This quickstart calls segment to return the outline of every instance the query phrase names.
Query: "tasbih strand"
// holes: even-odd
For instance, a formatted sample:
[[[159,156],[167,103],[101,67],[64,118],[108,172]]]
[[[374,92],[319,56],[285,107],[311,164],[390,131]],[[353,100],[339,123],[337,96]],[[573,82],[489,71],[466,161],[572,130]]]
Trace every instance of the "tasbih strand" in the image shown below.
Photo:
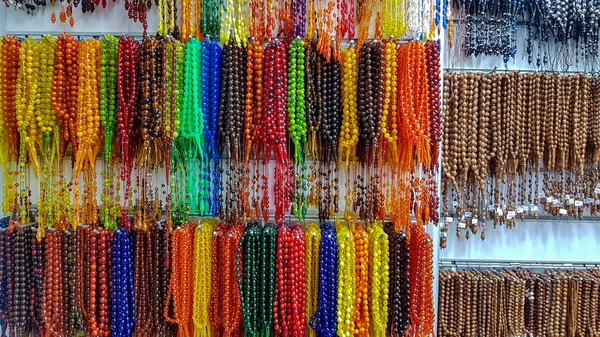
[[[223,293],[222,291],[223,300],[222,304],[223,326],[226,337],[233,337],[238,336],[241,332],[242,326],[242,322],[240,290],[236,275],[236,253],[243,234],[243,225],[235,225],[227,229],[223,244],[220,248],[220,253],[223,258],[223,272],[222,279]]]
[[[23,42],[19,51],[20,65],[16,86],[16,110],[17,126],[20,138],[19,145],[19,192],[17,196],[18,200],[18,220],[25,224],[30,222],[31,192],[29,184],[29,174],[27,158],[28,156],[31,160],[30,164],[36,176],[39,172],[39,165],[37,161],[37,151],[34,143],[38,141],[38,129],[35,120],[35,103],[38,98],[38,80],[39,62],[34,62],[34,57],[39,51],[37,44],[31,37]]]
[[[132,235],[124,230],[122,227],[113,233],[112,244],[111,285],[111,334],[117,337],[131,336],[133,332],[135,317],[135,310],[134,287],[133,282],[134,270],[133,266],[134,260],[134,247],[132,241]]]
[[[117,120],[116,92],[117,84],[118,41],[115,37],[109,35],[104,37],[102,40],[100,84],[100,115],[104,133],[104,153],[103,182],[103,190],[101,198],[102,204],[100,212],[102,222],[107,229],[111,228],[116,229],[117,225],[116,220],[118,216],[117,211],[118,204],[114,200],[114,177],[115,173],[112,166],[113,152],[114,133]]]
[[[134,217],[134,227],[145,231],[159,219],[161,213],[158,186],[153,185],[153,176],[164,161],[164,149],[162,138],[164,130],[160,111],[162,107],[161,103],[164,99],[164,92],[162,86],[163,70],[161,65],[164,64],[163,53],[164,43],[153,38],[145,38],[142,43],[140,61],[140,89],[138,107],[139,107],[138,116],[140,123],[141,141],[136,155],[137,181],[139,186],[136,203],[137,207]]]
[[[245,105],[242,98],[244,95],[244,84],[242,76],[244,72],[244,61],[246,58],[246,49],[232,42],[223,49],[223,70],[221,87],[224,94],[221,96],[219,122],[219,132],[221,139],[222,152],[228,156],[227,167],[226,197],[224,211],[233,223],[238,220],[236,219],[243,214],[243,204],[241,198],[241,180],[243,141],[243,130]]]
[[[356,270],[355,272],[356,256],[354,238],[349,227],[354,224],[347,223],[343,223],[338,226],[337,237],[339,253],[338,260],[339,264],[338,279],[337,314],[338,319],[337,332],[337,336],[350,336],[354,334],[352,324],[352,319],[355,311],[356,291]]]
[[[95,160],[102,144],[101,140],[102,132],[100,127],[99,96],[99,84],[97,80],[100,66],[101,45],[99,40],[91,40],[80,43],[79,60],[79,83],[77,117],[77,141],[80,146],[77,152],[73,171],[74,181],[73,193],[74,197],[74,214],[73,225],[77,226],[80,220],[83,224],[92,225],[97,221],[98,215],[96,196],[96,183]],[[78,209],[78,178],[81,171],[84,175],[83,180],[84,184],[81,213]]]
[[[341,119],[342,109],[340,100],[341,90],[341,81],[340,64],[334,59],[323,63],[320,90],[321,98],[323,102],[322,108],[321,141],[321,153],[320,182],[322,189],[321,202],[319,206],[319,218],[322,220],[331,218],[331,216],[339,211],[339,179],[337,174],[339,167],[338,161],[339,139],[339,135],[341,127]]]
[[[412,224],[411,239],[409,243],[410,255],[409,267],[410,285],[410,312],[411,330],[416,331],[418,335],[425,335],[433,333],[435,316],[433,304],[433,293],[432,288],[434,280],[432,267],[433,253],[433,242],[429,234],[416,224]],[[470,318],[475,322],[475,317]],[[473,334],[476,333],[474,328]]]
[[[35,298],[31,295],[34,290],[34,272],[33,267],[32,244],[35,236],[33,232],[33,227],[32,226],[19,230],[16,234],[14,240],[14,259],[12,268],[16,270],[13,274],[12,292],[14,301],[12,306],[9,312],[12,317],[13,328],[16,335],[34,333],[35,322],[32,319],[35,314],[34,310],[35,306],[34,302]]]
[[[248,209],[251,219],[256,220],[261,216],[260,203],[260,194],[259,179],[260,173],[258,156],[261,151],[259,148],[264,141],[265,135],[260,132],[261,130],[260,124],[262,119],[262,112],[263,108],[262,103],[264,52],[261,45],[258,41],[254,41],[248,48],[247,65],[246,97],[245,102],[245,116],[244,120],[245,124],[245,147],[244,172],[246,173],[244,190],[247,195],[243,198],[246,203],[252,194],[251,201],[243,208]],[[254,171],[250,168],[251,164],[250,159],[256,160],[252,163],[255,167]],[[250,186],[249,180],[252,172],[252,185]]]
[[[181,119],[181,136],[179,139],[179,143],[186,161],[189,165],[187,175],[186,193],[187,197],[187,206],[188,212],[194,214],[198,213],[205,214],[206,208],[200,197],[205,191],[201,190],[197,194],[198,188],[197,159],[203,157],[204,145],[204,137],[203,133],[204,123],[204,117],[202,109],[202,101],[200,85],[201,71],[200,63],[196,60],[202,57],[201,43],[193,37],[186,45],[185,73],[183,103]]]
[[[258,335],[260,314],[259,309],[262,305],[258,287],[259,279],[259,270],[261,262],[261,249],[259,248],[262,231],[260,227],[257,223],[252,223],[247,225],[237,251],[236,264],[236,273],[239,286],[244,335],[254,336]]]
[[[64,303],[76,303],[77,299],[76,292],[77,288],[76,284],[77,264],[77,232],[75,231],[68,230],[64,232],[62,252],[64,253],[62,265],[63,271],[63,277],[66,276],[63,280],[63,287]],[[70,335],[75,335],[81,331],[82,331],[81,317],[81,313],[76,305],[66,306],[65,334]]]
[[[379,337],[385,336],[388,322],[388,302],[389,290],[387,286],[390,280],[390,269],[389,264],[390,260],[389,249],[389,239],[381,223],[375,222],[369,229],[369,265],[371,266],[369,277],[371,283],[370,294],[372,321],[370,332],[372,336]]]
[[[134,126],[135,114],[134,107],[137,100],[137,65],[139,53],[139,43],[126,36],[120,38],[118,49],[119,53],[118,57],[117,78],[117,96],[118,100],[117,109],[117,125],[118,137],[116,141],[116,146],[121,159],[120,176],[123,186],[123,192],[124,196],[121,209],[121,222],[126,223],[125,218],[129,209],[128,200],[129,202],[131,191],[131,175],[133,167],[133,160],[134,156],[133,149]],[[117,196],[117,203],[121,197]]]
[[[431,160],[431,168],[435,167],[438,161],[439,145],[441,138],[441,131],[442,121],[440,99],[441,88],[440,71],[440,60],[439,41],[429,41],[425,46],[425,54],[426,60],[428,95],[427,100],[429,105],[430,121],[430,127],[429,131]]]
[[[166,40],[163,50],[163,61],[162,70],[163,74],[162,81],[162,88],[165,93],[162,97],[161,122],[164,131],[162,134],[162,141],[164,145],[165,179],[166,190],[162,194],[166,194],[165,199],[165,208],[167,227],[172,228],[173,221],[171,211],[171,203],[172,199],[171,192],[171,155],[175,137],[178,133],[180,122],[176,107],[177,93],[177,73],[178,69],[177,60],[177,42],[172,38]]]
[[[134,274],[135,309],[134,335],[145,336],[150,334],[152,330],[151,312],[152,308],[150,301],[150,294],[152,261],[152,257],[150,236],[148,232],[140,229],[134,231],[135,241]]]
[[[168,322],[177,324],[179,336],[191,336],[193,300],[193,282],[192,278],[193,274],[193,254],[191,249],[186,249],[186,247],[193,247],[194,233],[195,226],[191,223],[184,223],[172,233],[171,248],[172,261],[171,268],[171,273],[167,296],[167,301],[165,302],[164,313]],[[169,307],[173,305],[173,316],[170,315]]]
[[[296,215],[299,219],[303,219],[306,213],[306,206],[305,201],[306,197],[305,164],[303,155],[307,140],[306,119],[306,108],[304,95],[305,89],[305,55],[303,42],[298,38],[293,40],[289,47],[288,78],[288,97],[287,101],[288,119],[288,130],[293,147],[294,168],[295,186],[294,201],[292,208],[292,214]]]
[[[211,288],[210,282],[212,277],[211,268],[212,239],[215,221],[207,220],[203,220],[196,228],[194,234],[194,271],[193,278],[194,282],[193,309],[194,337],[207,337],[211,335],[209,317],[209,309],[211,294],[210,288]]]
[[[170,268],[171,264],[169,258],[169,250],[170,236],[167,228],[159,225],[151,229],[151,255],[152,263],[151,270],[152,276],[150,282],[150,299],[152,308],[151,317],[156,335],[159,336],[170,336],[173,326],[167,323],[164,313],[164,309],[167,298]]]
[[[358,137],[359,133],[358,126],[357,101],[356,93],[357,89],[357,56],[354,48],[347,48],[342,51],[342,100],[343,104],[342,125],[340,132],[339,149],[340,158],[345,161],[346,173],[348,174],[350,161],[354,161],[356,153],[356,146],[358,142]],[[346,202],[347,206],[350,203]]]
[[[2,159],[3,167],[3,195],[2,210],[4,214],[12,214],[17,201],[16,196],[18,187],[17,182],[17,178],[18,172],[17,167],[19,144],[19,140],[16,115],[16,85],[19,62],[19,53],[20,43],[18,39],[7,35],[2,41],[2,52],[0,68],[0,72],[1,76],[0,81],[1,97],[2,129],[6,142],[6,158]]]
[[[187,201],[188,197],[185,191],[187,187],[185,154],[180,146],[176,146],[181,142],[181,126],[184,102],[185,72],[186,56],[185,49],[185,44],[179,41],[176,41],[175,51],[176,55],[175,72],[175,100],[174,104],[175,112],[173,138],[171,166],[172,168],[168,176],[173,176],[175,181],[170,186],[170,202],[173,208],[172,217],[173,224],[180,224],[186,221],[188,212]]]
[[[321,226],[321,234],[322,236],[319,257],[319,300],[317,310],[311,318],[310,323],[311,328],[316,331],[317,336],[327,337],[331,337],[335,336],[337,329],[337,306],[338,252],[338,247],[335,229],[333,225],[329,223],[323,223]]]
[[[361,225],[355,224],[352,231],[355,249],[355,271],[356,289],[354,309],[352,320],[352,333],[360,337],[368,336],[371,323],[370,317],[369,294],[369,258],[370,254],[368,233]]]
[[[319,224],[312,222],[306,225],[304,229],[305,243],[305,255],[306,265],[305,269],[306,277],[306,303],[305,312],[306,332],[309,337],[316,337],[316,331],[310,324],[311,319],[316,312],[318,307],[319,271],[319,258],[321,235]]]
[[[51,336],[58,336],[64,334],[65,323],[63,313],[64,307],[62,273],[62,260],[61,256],[63,233],[60,231],[50,231],[45,238],[45,258],[47,262],[45,270],[43,319],[47,334]]]
[[[384,74],[385,78],[383,107],[381,119],[381,134],[384,139],[381,150],[385,159],[387,157],[390,164],[394,165],[398,163],[398,150],[397,146],[398,138],[398,117],[396,100],[397,86],[397,67],[398,63],[396,59],[396,54],[397,44],[393,41],[386,41],[384,49],[385,56],[384,67]]]
[[[410,294],[409,285],[409,269],[408,262],[410,257],[408,244],[404,233],[396,233],[393,223],[386,223],[384,228],[389,237],[390,277],[389,282],[390,286],[389,288],[388,325],[388,333],[394,336],[402,336],[410,325],[410,305],[409,301],[410,297],[406,294]]]
[[[262,304],[259,308],[259,312],[262,317],[258,318],[262,321],[262,326],[259,333],[265,336],[269,336],[273,330],[274,304],[274,297],[276,286],[276,271],[277,245],[278,229],[274,224],[269,223],[263,226],[261,238],[261,242],[262,260],[260,264],[260,298],[262,298]]]
[[[211,335],[218,335],[223,333],[223,317],[221,314],[223,306],[223,298],[222,294],[224,293],[223,280],[223,276],[225,272],[223,269],[218,267],[223,264],[223,256],[221,251],[225,242],[226,228],[224,224],[220,223],[214,227],[213,236],[211,247],[211,294],[209,314],[209,319],[211,326]]]
[[[56,118],[51,105],[51,92],[54,68],[56,44],[57,39],[47,36],[38,42],[41,55],[40,68],[40,79],[38,80],[39,90],[39,102],[36,102],[36,118],[41,135],[41,149],[40,153],[41,165],[41,174],[38,203],[38,225],[36,233],[37,238],[41,240],[45,234],[45,227],[53,225],[55,217],[55,212],[58,207],[55,202],[52,186],[53,180],[53,174],[52,170],[55,169],[55,158],[58,154],[58,142],[56,138],[59,137],[56,125]]]

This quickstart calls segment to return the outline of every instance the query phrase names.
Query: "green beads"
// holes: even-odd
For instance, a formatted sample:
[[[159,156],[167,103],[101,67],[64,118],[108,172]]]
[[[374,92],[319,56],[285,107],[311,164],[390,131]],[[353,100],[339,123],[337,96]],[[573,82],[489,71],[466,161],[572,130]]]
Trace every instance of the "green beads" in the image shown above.
[[[288,113],[288,129],[290,138],[295,146],[294,158],[298,164],[302,161],[302,151],[307,139],[305,92],[305,51],[303,43],[301,39],[295,39],[290,45],[288,52],[289,59],[288,64],[288,99],[287,103]]]

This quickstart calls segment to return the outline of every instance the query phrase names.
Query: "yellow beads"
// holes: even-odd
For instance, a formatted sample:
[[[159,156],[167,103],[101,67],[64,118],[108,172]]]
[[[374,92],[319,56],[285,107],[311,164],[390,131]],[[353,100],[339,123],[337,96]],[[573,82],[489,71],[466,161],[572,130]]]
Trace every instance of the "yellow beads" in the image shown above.
[[[306,331],[308,337],[316,337],[316,331],[311,328],[308,323],[316,311],[318,306],[319,278],[319,254],[321,237],[320,226],[316,223],[309,223],[304,227],[305,239],[305,252],[306,274],[306,317],[307,327]]]
[[[38,44],[31,38],[29,38],[22,43],[20,51],[20,66],[18,76],[16,91],[17,123],[18,129],[23,140],[27,142],[32,138],[37,138],[37,123],[35,123],[35,104],[38,93],[38,88],[39,54]]]
[[[387,38],[394,37],[398,38],[403,36],[408,33],[405,21],[406,19],[405,0],[383,0],[383,28],[382,26],[383,34],[383,38]]]
[[[358,126],[357,103],[356,93],[357,85],[357,58],[355,48],[349,48],[342,51],[342,102],[343,106],[342,125],[340,132],[340,138],[339,142],[341,157],[348,162],[355,154],[355,150],[359,134]]]
[[[397,114],[397,101],[396,97],[397,89],[397,63],[396,50],[397,44],[393,41],[388,41],[385,45],[385,70],[384,93],[384,102],[381,121],[381,133],[385,139],[387,155],[391,164],[394,164],[398,162],[397,144],[398,135]]]
[[[43,134],[50,134],[56,126],[56,116],[51,105],[51,93],[54,67],[55,53],[57,42],[55,38],[48,36],[39,41],[40,51],[40,63],[39,86],[40,95],[36,111],[37,115],[36,119],[40,130]]]
[[[337,231],[338,251],[338,271],[338,287],[337,310],[337,333],[338,337],[349,337],[353,334],[352,323],[354,311],[356,283],[355,274],[355,254],[354,239],[347,223],[344,223],[339,226]]]
[[[369,256],[371,287],[371,337],[384,337],[386,332],[388,317],[387,309],[388,305],[389,262],[389,243],[387,234],[384,232],[382,223],[376,222],[369,229],[369,246],[370,252]]]
[[[209,310],[211,294],[211,281],[212,277],[211,273],[212,263],[212,238],[215,221],[211,219],[205,219],[196,227],[194,235],[194,243],[193,252],[194,256],[193,293],[193,311],[194,337],[210,337],[210,333]]]

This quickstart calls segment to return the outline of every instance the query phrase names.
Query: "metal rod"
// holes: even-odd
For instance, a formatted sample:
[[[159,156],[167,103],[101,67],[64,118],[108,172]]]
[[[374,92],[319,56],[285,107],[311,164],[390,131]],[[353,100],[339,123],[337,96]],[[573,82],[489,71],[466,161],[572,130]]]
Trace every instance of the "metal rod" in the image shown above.
[[[512,266],[522,266],[526,265],[537,266],[542,266],[546,265],[559,266],[567,268],[577,267],[578,266],[583,267],[593,265],[600,265],[600,261],[589,260],[589,261],[580,260],[576,261],[570,260],[529,260],[525,259],[521,260],[485,259],[461,258],[445,258],[443,257],[439,259],[439,265],[457,265],[480,266],[484,265],[505,266],[509,267]]]
[[[522,69],[517,68],[515,69],[509,69],[487,68],[444,68],[444,72],[482,72],[486,73],[497,72],[508,72],[531,73],[537,73],[560,74],[578,74],[582,73],[587,74],[593,73],[589,71],[577,70],[567,70],[567,71],[549,70]]]

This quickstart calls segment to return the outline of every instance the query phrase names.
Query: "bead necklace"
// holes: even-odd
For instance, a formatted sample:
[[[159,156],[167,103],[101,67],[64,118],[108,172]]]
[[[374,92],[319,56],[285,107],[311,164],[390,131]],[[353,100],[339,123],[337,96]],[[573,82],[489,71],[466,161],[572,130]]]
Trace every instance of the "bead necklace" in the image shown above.
[[[210,37],[219,37],[220,32],[221,18],[221,5],[224,3],[220,0],[203,0],[202,21],[202,31],[205,36]]]
[[[260,288],[259,299],[262,299],[259,309],[260,319],[262,325],[259,331],[263,336],[270,336],[273,329],[274,296],[276,287],[276,267],[277,245],[278,229],[274,224],[270,223],[263,226],[261,236],[260,247],[262,254],[262,258],[260,264]]]
[[[5,273],[3,273],[2,286],[3,286],[2,293],[3,297],[2,318],[5,325],[6,329],[3,328],[3,333],[7,330],[15,330],[12,326],[13,323],[12,310],[14,306],[14,290],[13,285],[15,274],[14,268],[15,248],[15,239],[16,235],[15,231],[12,227],[11,230],[2,232],[4,239],[4,260],[6,267]]]
[[[205,125],[209,128],[206,137],[207,146],[210,146],[209,154],[213,162],[212,175],[212,195],[210,207],[211,213],[214,217],[221,216],[222,212],[221,198],[221,187],[220,183],[221,177],[221,170],[219,162],[218,140],[219,118],[219,109],[221,93],[221,79],[222,57],[222,49],[216,41],[211,41],[208,56],[209,82],[208,108],[208,113],[205,115],[208,121]],[[209,175],[208,179],[211,179],[210,174],[210,166],[209,168]]]
[[[261,312],[263,295],[260,291],[259,286],[260,280],[260,269],[262,253],[261,245],[262,227],[257,223],[249,223],[246,228],[237,252],[236,263],[236,272],[237,278],[240,288],[240,292],[242,315],[244,335],[255,336],[259,333],[259,321],[261,318]],[[240,269],[243,264],[243,271]]]
[[[396,56],[397,42],[390,40],[385,43],[384,51],[385,55],[384,67],[385,75],[385,90],[383,108],[381,120],[381,133],[384,139],[382,151],[385,159],[391,164],[394,169],[398,162],[398,151],[397,147],[398,135],[398,125],[396,97],[397,87],[397,61]]]
[[[368,336],[370,326],[368,285],[369,281],[369,240],[367,231],[361,225],[354,225],[352,231],[355,249],[355,278],[356,282],[355,301],[355,306],[352,319],[351,332],[359,337]]]
[[[318,307],[315,313],[310,320],[310,327],[315,330],[318,337],[331,337],[335,336],[337,329],[337,325],[338,267],[338,247],[335,229],[333,225],[329,223],[323,223],[321,226],[321,233],[322,237],[319,258],[319,298]]]
[[[55,336],[64,335],[64,330],[65,318],[63,313],[64,307],[62,273],[63,269],[62,264],[61,252],[62,248],[63,232],[52,230],[45,237],[45,255],[46,262],[44,288],[44,307],[43,314],[46,333],[51,336]]]
[[[67,230],[64,233],[64,237],[61,232],[62,241],[62,268],[61,272],[63,276],[63,284],[61,288],[64,303],[76,303],[76,292],[77,254],[77,231]],[[66,321],[64,321],[65,335],[75,335],[83,331],[81,319],[81,313],[76,305],[70,305],[65,308]],[[61,262],[58,262],[59,266]]]
[[[356,53],[354,48],[347,48],[342,51],[342,100],[343,104],[342,125],[340,132],[340,138],[339,142],[341,158],[346,164],[346,174],[349,170],[349,162],[355,160],[356,150],[356,145],[358,141],[358,122],[356,94],[357,86],[357,60]]]
[[[429,136],[430,142],[431,164],[431,168],[436,167],[438,162],[439,145],[441,138],[441,127],[442,123],[441,118],[440,93],[441,92],[440,81],[440,64],[439,41],[435,41],[431,40],[425,46],[425,51],[427,75],[428,96],[428,100],[430,116],[430,132]]]
[[[307,41],[306,44],[305,69],[306,85],[305,97],[306,109],[306,117],[308,129],[307,141],[308,151],[312,160],[319,158],[318,149],[318,141],[322,118],[321,110],[321,106],[318,102],[320,91],[317,87],[318,82],[320,79],[317,59],[321,59],[321,55],[317,51],[314,41]]]
[[[34,286],[33,282],[34,278],[32,247],[32,243],[35,239],[32,225],[25,228],[19,229],[14,238],[14,258],[12,268],[17,271],[13,272],[12,294],[13,300],[11,305],[9,305],[8,311],[11,317],[11,322],[16,335],[34,333],[33,329],[34,325],[32,318],[35,313],[33,311],[35,307],[34,301],[36,300],[35,296],[31,296],[34,290]]]
[[[135,22],[139,22],[142,23],[144,34],[146,37],[148,28],[147,15],[148,11],[150,10],[152,5],[152,1],[140,0],[125,0],[125,8],[128,12],[128,17]]]
[[[33,260],[32,264],[33,272],[33,278],[34,276],[32,293],[33,295],[32,304],[34,308],[33,312],[29,311],[34,325],[33,330],[39,334],[44,332],[44,324],[42,315],[43,303],[42,299],[43,291],[44,274],[45,264],[45,256],[44,252],[45,246],[43,239],[39,240],[35,237],[39,236],[35,232],[40,230],[32,226],[31,229],[32,233],[31,242],[32,256]]]
[[[223,49],[223,60],[222,87],[223,95],[221,95],[219,122],[219,133],[221,136],[221,144],[223,153],[228,156],[227,167],[226,199],[224,213],[228,215],[228,221],[233,222],[237,222],[239,217],[244,214],[243,203],[241,193],[242,171],[243,131],[245,106],[242,97],[244,97],[244,86],[243,75],[245,72],[244,61],[247,57],[245,48],[240,46],[236,43],[231,42]]]
[[[154,327],[155,333],[159,336],[169,336],[173,326],[167,323],[164,314],[164,309],[167,297],[170,269],[169,240],[170,240],[169,229],[159,224],[151,229],[151,246],[152,262],[150,288],[150,300],[152,308],[151,317]]]
[[[36,102],[36,119],[38,122],[38,127],[41,132],[41,174],[38,203],[38,226],[36,234],[39,239],[43,238],[46,226],[52,226],[54,221],[54,210],[58,208],[53,199],[54,197],[51,189],[53,180],[52,172],[55,161],[54,157],[58,151],[58,139],[59,135],[56,126],[56,118],[51,105],[51,92],[54,67],[56,44],[56,39],[47,36],[38,42],[41,54],[39,86],[39,102]]]
[[[19,52],[20,65],[16,85],[16,109],[17,127],[20,139],[19,144],[19,191],[17,195],[18,201],[18,218],[21,223],[30,223],[30,200],[31,192],[29,184],[29,172],[26,158],[29,156],[31,165],[35,174],[39,174],[39,165],[37,159],[37,152],[35,144],[39,139],[37,124],[35,121],[35,103],[38,98],[38,88],[37,84],[38,80],[39,62],[34,62],[34,55],[39,54],[39,46],[33,39],[29,38],[23,42]]]
[[[292,14],[293,26],[290,37],[300,37],[305,35],[306,23],[306,2],[301,0],[293,0],[291,5],[292,7]]]
[[[339,264],[337,304],[337,315],[338,319],[337,334],[340,337],[346,337],[354,334],[352,323],[353,316],[355,312],[356,290],[356,273],[355,268],[356,260],[354,239],[349,227],[354,224],[346,223],[340,223],[337,229],[337,238],[339,250],[338,262]]]
[[[107,34],[102,40],[100,84],[100,115],[104,133],[104,153],[103,184],[101,215],[101,221],[107,229],[111,228],[116,229],[117,205],[114,201],[114,173],[112,165],[113,155],[113,142],[117,115],[116,96],[118,51],[118,39]]]
[[[359,152],[359,157],[363,162],[372,163],[378,151],[380,126],[382,117],[380,113],[384,109],[383,100],[380,94],[384,83],[382,73],[384,66],[383,44],[378,41],[373,41],[362,45],[359,56],[358,81],[361,85],[358,90],[357,109],[358,109],[359,131],[360,138],[358,148],[364,150]]]
[[[264,55],[261,43],[255,41],[248,46],[247,63],[246,90],[244,126],[245,124],[244,137],[245,150],[244,167],[245,176],[242,189],[244,206],[244,211],[249,213],[251,220],[257,220],[260,212],[259,205],[260,201],[257,192],[260,191],[258,184],[259,175],[258,160],[251,163],[250,160],[253,154],[253,159],[257,159],[258,147],[261,142],[260,124],[262,117],[262,93],[263,65]],[[252,186],[250,186],[250,172],[252,172]],[[252,170],[249,166],[255,166],[257,170]],[[251,193],[252,199],[249,201]]]
[[[241,306],[240,289],[236,273],[236,258],[237,252],[243,233],[243,226],[240,224],[228,228],[226,232],[220,254],[223,258],[222,268],[223,268],[222,282],[221,286],[223,287],[222,296],[222,304],[223,326],[226,337],[240,336],[242,327]]]
[[[268,216],[269,201],[268,197],[269,186],[266,173],[267,163],[273,152],[276,161],[275,172],[274,196],[275,212],[275,221],[280,222],[289,206],[290,180],[286,141],[287,120],[286,115],[287,97],[284,93],[287,89],[286,63],[285,48],[284,44],[278,41],[274,41],[267,46],[265,50],[264,81],[262,121],[261,133],[265,135],[262,148],[263,170],[263,189],[262,208],[264,220],[268,221]]]
[[[165,177],[166,185],[165,210],[167,221],[167,227],[172,228],[171,203],[171,190],[170,186],[171,170],[171,154],[176,126],[176,96],[177,80],[176,76],[177,72],[177,45],[175,39],[171,37],[166,40],[163,50],[163,68],[162,87],[165,93],[162,97],[162,102],[161,123],[164,130],[162,134],[162,140],[164,147]]]
[[[223,265],[223,257],[222,250],[225,244],[226,226],[221,223],[216,225],[213,232],[213,239],[211,245],[211,295],[210,304],[209,319],[211,326],[211,334],[216,336],[223,333],[223,322],[224,322],[222,313],[223,307],[224,291],[223,282],[225,270],[219,267]]]
[[[295,184],[294,202],[292,210],[292,214],[296,215],[299,219],[303,219],[306,213],[306,196],[305,165],[303,155],[307,140],[306,125],[306,108],[304,95],[305,89],[305,56],[303,42],[299,39],[294,39],[289,47],[288,86],[288,129],[294,150]]]
[[[73,193],[74,197],[74,215],[73,226],[78,226],[80,222],[89,225],[95,224],[97,219],[95,161],[101,145],[102,132],[100,126],[99,99],[99,90],[98,75],[100,63],[101,46],[99,40],[90,40],[80,43],[79,56],[79,83],[77,105],[77,118],[76,122],[77,136],[77,141],[80,146],[77,152],[73,171],[74,181]],[[84,172],[84,186],[81,212],[78,208],[78,196],[79,192],[78,181],[80,172]]]
[[[135,317],[135,306],[133,282],[134,270],[133,266],[134,254],[134,248],[132,242],[132,235],[124,230],[123,228],[119,228],[114,234],[112,239],[111,274],[111,281],[112,285],[111,290],[111,334],[116,337],[123,337],[132,336],[133,332]]]
[[[409,256],[409,247],[404,233],[396,233],[393,223],[386,223],[384,228],[389,238],[389,263],[390,269],[389,288],[388,325],[387,329],[389,334],[395,336],[401,336],[408,328],[410,324],[410,314],[409,289],[409,270],[408,266]]]
[[[75,126],[77,97],[78,69],[78,61],[77,56],[78,44],[75,38],[66,33],[58,35],[58,39],[56,51],[55,70],[54,74],[51,94],[52,106],[57,115],[57,119],[60,131],[60,159],[64,159],[68,143],[72,142],[73,153],[75,154],[77,150],[77,143]]]
[[[1,80],[2,110],[2,121],[7,143],[8,162],[16,163],[18,159],[19,143],[16,108],[16,87],[19,65],[19,54],[20,44],[19,39],[11,36],[7,36],[3,39],[2,48]],[[14,202],[7,205],[3,202],[3,213],[8,214],[14,205],[17,187],[15,186],[16,172],[7,171],[9,180],[4,181],[4,187],[7,188],[9,193],[4,192],[4,202]]]
[[[134,232],[135,242],[134,273],[134,281],[133,286],[135,294],[135,313],[134,334],[137,336],[146,336],[150,334],[152,329],[150,295],[151,277],[149,269],[151,268],[152,260],[152,254],[150,244],[150,236],[148,232],[137,228]]]
[[[300,337],[305,335],[305,303],[306,299],[305,294],[306,285],[305,272],[305,246],[304,235],[301,228],[297,226],[290,228],[283,224],[279,227],[277,242],[277,257],[276,270],[277,276],[275,294],[275,303],[280,305],[274,305],[273,312],[275,334],[278,335]]]
[[[375,8],[375,0],[359,0],[356,4],[356,19],[358,23],[358,35],[357,46],[362,46],[366,42],[368,38],[372,20],[373,12]]]
[[[211,295],[211,287],[210,283],[212,278],[211,265],[212,240],[214,227],[217,221],[205,219],[196,227],[194,235],[194,269],[193,280],[194,278],[193,311],[194,337],[208,337],[211,335],[209,318],[209,310]]]
[[[319,258],[321,235],[319,224],[312,222],[306,225],[304,230],[305,242],[305,255],[306,265],[305,269],[306,277],[306,301],[305,320],[307,324],[306,330],[308,337],[316,337],[316,330],[310,325],[311,318],[316,312],[318,307],[319,283]]]
[[[369,236],[369,265],[371,266],[369,278],[371,282],[371,289],[370,293],[371,305],[371,335],[377,337],[381,337],[385,336],[388,322],[388,294],[389,290],[387,286],[389,284],[390,276],[389,264],[390,260],[388,235],[384,232],[382,223],[377,222],[368,228]]]
[[[164,312],[167,321],[173,323],[177,324],[180,336],[191,336],[192,322],[193,283],[192,276],[193,256],[192,249],[187,249],[187,247],[193,247],[194,232],[195,226],[193,223],[185,223],[172,232],[171,253],[172,258],[171,275],[168,289],[167,300],[165,303]],[[169,309],[172,304],[174,316],[171,317]]]
[[[412,225],[410,244],[410,269],[409,273],[410,277],[410,314],[412,326],[416,328],[419,334],[426,334],[433,333],[433,325],[435,317],[433,302],[433,297],[432,288],[434,278],[432,269],[433,265],[433,242],[429,234],[416,224]]]
[[[118,108],[117,113],[117,126],[118,136],[116,142],[117,149],[120,149],[121,168],[120,177],[123,182],[124,192],[123,203],[121,209],[121,217],[126,217],[128,210],[128,203],[131,191],[131,174],[133,167],[134,126],[135,114],[134,108],[137,97],[137,68],[139,48],[139,44],[128,36],[120,37],[118,50],[117,87]]]

